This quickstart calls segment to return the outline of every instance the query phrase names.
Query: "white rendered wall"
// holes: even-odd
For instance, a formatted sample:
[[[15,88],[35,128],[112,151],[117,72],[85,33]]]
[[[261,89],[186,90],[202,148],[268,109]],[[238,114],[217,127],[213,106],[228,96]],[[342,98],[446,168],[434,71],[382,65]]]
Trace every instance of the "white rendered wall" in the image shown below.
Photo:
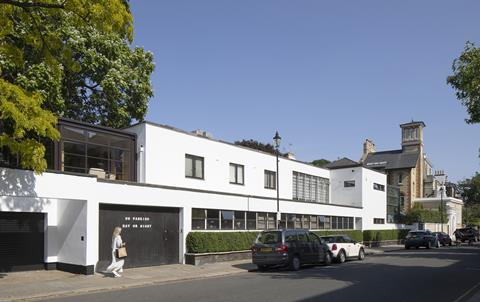
[[[363,184],[362,179],[362,167],[350,167],[352,168],[335,169],[330,171],[330,176],[331,198],[334,203],[344,205],[362,207],[362,188]],[[344,181],[355,181],[355,187],[344,187]]]
[[[392,229],[394,225],[388,224],[374,224],[374,218],[382,218],[386,223],[386,204],[387,182],[386,175],[366,168],[362,168],[362,184],[363,190],[362,195],[364,214],[362,224],[363,224],[362,228],[365,230],[378,229]],[[384,186],[385,190],[383,191],[373,189],[373,184],[376,183]]]

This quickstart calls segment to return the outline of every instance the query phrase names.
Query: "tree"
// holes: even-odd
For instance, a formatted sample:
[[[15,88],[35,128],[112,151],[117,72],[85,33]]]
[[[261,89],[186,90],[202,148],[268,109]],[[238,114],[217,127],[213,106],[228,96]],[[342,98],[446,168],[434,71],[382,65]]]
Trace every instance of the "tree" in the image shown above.
[[[463,213],[463,223],[467,225],[473,224],[480,225],[480,173],[477,172],[472,178],[461,180],[463,181],[458,182],[457,187],[461,195],[464,202]]]
[[[475,123],[480,123],[480,48],[475,47],[474,43],[467,42],[463,51],[459,57],[455,59],[452,66],[453,75],[447,77],[447,83],[453,87],[456,91],[456,96],[466,108],[469,115],[469,118],[465,121],[470,124]]]
[[[270,153],[275,155],[276,153],[275,147],[271,144],[267,143],[267,144],[256,141],[256,140],[251,139],[249,140],[235,141],[234,144],[246,147],[253,149],[258,150],[265,152]],[[284,157],[288,154],[279,152],[279,155]]]
[[[310,163],[313,165],[319,167],[323,167],[328,164],[332,162],[326,159],[317,159],[319,160],[315,160]]]
[[[120,0],[50,0],[38,1],[0,0],[0,77],[3,89],[1,96],[2,104],[0,114],[2,124],[0,130],[2,141],[0,147],[5,147],[21,156],[22,167],[34,168],[39,173],[45,165],[41,146],[32,142],[40,142],[43,138],[54,139],[59,137],[51,129],[57,121],[48,111],[56,115],[108,126],[119,127],[128,126],[132,120],[143,120],[147,110],[148,99],[153,95],[149,77],[153,71],[153,58],[151,53],[146,52],[141,48],[129,48],[133,37],[133,19],[129,9],[128,2]],[[39,125],[26,124],[25,121],[36,121]],[[13,95],[20,97],[15,101],[10,100]],[[43,118],[42,122],[36,118],[37,113]],[[16,131],[24,132],[20,137]],[[28,145],[30,150],[22,150]]]

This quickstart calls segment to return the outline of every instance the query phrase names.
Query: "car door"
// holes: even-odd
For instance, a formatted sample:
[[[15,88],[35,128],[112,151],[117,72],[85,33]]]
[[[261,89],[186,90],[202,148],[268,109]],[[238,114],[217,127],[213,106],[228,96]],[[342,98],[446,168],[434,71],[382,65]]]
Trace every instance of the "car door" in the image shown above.
[[[308,234],[309,238],[309,242],[311,246],[311,253],[312,253],[311,257],[312,261],[316,263],[318,262],[322,262],[324,258],[324,253],[325,253],[323,245],[322,245],[320,237],[319,237],[315,234],[313,232],[309,232]]]
[[[347,257],[353,257],[357,255],[358,255],[360,247],[355,241],[348,236],[343,236],[343,238],[345,242],[348,247]]]
[[[297,231],[298,244],[300,257],[300,261],[303,263],[308,263],[312,262],[312,253],[307,234],[307,232],[302,230],[298,230],[300,231]]]

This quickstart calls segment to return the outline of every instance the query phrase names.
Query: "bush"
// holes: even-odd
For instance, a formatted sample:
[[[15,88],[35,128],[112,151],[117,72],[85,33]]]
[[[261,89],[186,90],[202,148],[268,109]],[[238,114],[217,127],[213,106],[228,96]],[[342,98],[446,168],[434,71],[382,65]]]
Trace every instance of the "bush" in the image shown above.
[[[409,231],[409,229],[392,229],[388,230],[367,230],[363,231],[363,240],[366,241],[376,241],[393,240],[397,240],[404,239],[407,234]]]
[[[258,232],[190,232],[187,236],[186,241],[187,251],[190,253],[225,252],[232,251],[241,251],[250,249],[257,236]]]
[[[356,241],[361,242],[363,241],[363,234],[361,230],[337,230],[339,231],[333,230],[327,230],[323,231],[312,231],[316,234],[320,236],[339,235],[346,235]]]

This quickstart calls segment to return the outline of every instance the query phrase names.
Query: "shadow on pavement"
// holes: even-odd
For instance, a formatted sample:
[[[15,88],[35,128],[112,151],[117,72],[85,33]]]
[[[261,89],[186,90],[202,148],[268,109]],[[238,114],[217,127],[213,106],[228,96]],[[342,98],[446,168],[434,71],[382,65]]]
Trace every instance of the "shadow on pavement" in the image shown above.
[[[453,301],[475,285],[480,281],[478,270],[469,270],[468,267],[476,267],[480,270],[479,252],[478,248],[441,248],[433,249],[407,250],[387,253],[374,256],[364,261],[352,261],[342,264],[338,264],[326,267],[318,266],[303,267],[300,271],[294,272],[281,269],[272,269],[264,271],[262,275],[277,280],[318,280],[320,287],[324,286],[324,293],[307,298],[299,301],[346,301],[350,300],[371,301]],[[340,289],[332,289],[327,285],[333,282],[345,285]],[[425,284],[417,282],[424,279]],[[413,276],[416,282],[410,281]]]
[[[7,277],[8,275],[5,273],[0,273],[0,279],[3,278]]]

